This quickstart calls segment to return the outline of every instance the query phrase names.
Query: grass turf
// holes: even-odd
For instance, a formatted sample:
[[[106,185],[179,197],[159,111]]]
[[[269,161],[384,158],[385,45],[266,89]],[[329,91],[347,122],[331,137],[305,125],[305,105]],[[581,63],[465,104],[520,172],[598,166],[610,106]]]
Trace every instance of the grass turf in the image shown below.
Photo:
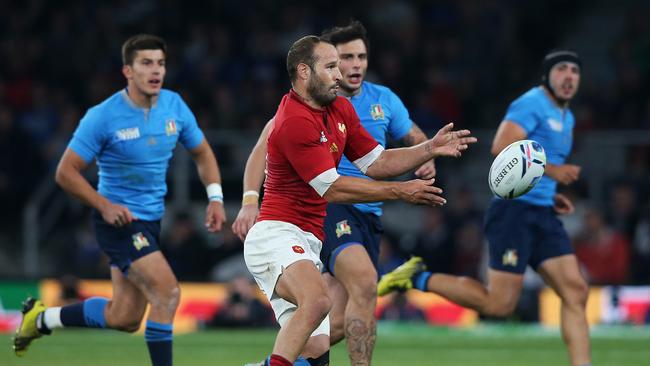
[[[380,323],[373,361],[374,366],[403,365],[414,366],[418,365],[455,366],[461,365],[500,366],[524,365],[528,366],[567,365],[568,361],[558,330],[549,330],[541,327],[503,324],[485,324],[469,329],[453,329],[414,324]],[[36,340],[25,357],[16,358],[11,349],[11,336],[0,334],[0,366],[26,366],[30,365],[49,366],[112,366],[149,365],[148,355],[142,335],[129,335],[111,331],[87,330],[58,330],[54,336]],[[174,360],[176,365],[237,365],[260,360],[271,350],[276,330],[230,330],[222,329],[175,336]],[[631,366],[650,365],[650,327],[631,327],[597,327],[592,332],[593,364],[597,366]],[[349,365],[344,344],[338,344],[331,352],[331,365]]]

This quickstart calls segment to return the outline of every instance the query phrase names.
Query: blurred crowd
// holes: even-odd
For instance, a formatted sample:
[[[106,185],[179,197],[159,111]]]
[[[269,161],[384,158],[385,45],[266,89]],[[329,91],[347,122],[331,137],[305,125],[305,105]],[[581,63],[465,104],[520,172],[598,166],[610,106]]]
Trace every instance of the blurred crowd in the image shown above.
[[[143,0],[123,1],[60,1],[30,0],[18,2],[0,1],[0,201],[0,239],[7,243],[20,243],[20,215],[26,200],[42,181],[52,179],[52,171],[84,111],[126,85],[121,74],[120,44],[130,35],[141,32],[159,34],[169,42],[167,86],[182,94],[206,131],[238,131],[243,134],[256,134],[273,114],[280,99],[289,87],[284,64],[288,46],[298,37],[359,18],[370,31],[370,66],[368,78],[391,87],[404,101],[413,118],[425,131],[434,131],[445,121],[455,121],[463,127],[495,129],[510,101],[539,81],[541,56],[555,46],[576,48],[584,58],[583,82],[573,107],[577,120],[576,135],[589,130],[623,129],[646,130],[650,127],[650,5],[646,0],[627,7],[605,1],[420,1],[383,0],[348,2],[246,2],[216,1],[205,3]],[[611,182],[604,201],[594,201],[586,188],[571,190],[579,211],[565,221],[591,284],[650,283],[650,211],[647,187],[649,148],[642,146],[629,152],[629,165],[639,169],[640,179]],[[409,251],[424,257],[432,270],[478,276],[483,258],[482,212],[486,202],[477,202],[469,189],[459,189],[447,207],[423,209],[418,233],[386,232],[381,268],[392,269]],[[227,230],[216,239],[205,238],[191,210],[178,210],[170,218],[163,239],[165,253],[181,280],[210,280],[226,278],[214,268],[230,268],[237,274],[241,243]],[[49,274],[67,271],[86,277],[105,277],[107,268],[91,234],[86,211],[78,207],[65,214],[65,232],[54,235],[49,251],[56,254]],[[230,165],[227,152],[219,155],[223,167]],[[607,28],[607,36],[590,30]]]

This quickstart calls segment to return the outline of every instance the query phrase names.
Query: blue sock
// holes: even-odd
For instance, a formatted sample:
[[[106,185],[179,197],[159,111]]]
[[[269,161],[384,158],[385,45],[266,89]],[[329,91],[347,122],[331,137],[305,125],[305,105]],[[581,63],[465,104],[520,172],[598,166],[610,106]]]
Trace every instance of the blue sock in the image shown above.
[[[415,275],[412,279],[414,287],[419,290],[425,292],[427,291],[427,283],[429,279],[432,275],[432,273],[427,271],[423,271]]]
[[[173,329],[173,324],[164,324],[151,321],[146,321],[145,337],[153,366],[172,366],[172,351]]]
[[[100,297],[92,297],[82,302],[62,307],[60,315],[61,323],[66,327],[104,328],[106,325],[104,313],[105,308],[108,302],[108,299]]]
[[[294,363],[294,366],[310,366],[309,362],[307,362],[307,360],[301,356],[299,356]]]

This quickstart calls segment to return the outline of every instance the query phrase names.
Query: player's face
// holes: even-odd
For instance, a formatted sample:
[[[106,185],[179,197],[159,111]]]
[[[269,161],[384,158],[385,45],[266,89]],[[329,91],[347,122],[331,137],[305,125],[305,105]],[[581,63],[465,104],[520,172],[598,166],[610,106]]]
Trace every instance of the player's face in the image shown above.
[[[140,50],[136,52],[136,56],[132,64],[124,66],[124,73],[129,83],[130,88],[135,88],[134,92],[137,92],[149,97],[158,95],[162,87],[166,71],[165,64],[165,53],[161,50]]]
[[[368,59],[367,50],[364,42],[360,38],[346,43],[338,44],[336,47],[339,55],[340,61],[339,67],[342,75],[341,84],[342,91],[346,94],[353,95],[358,93],[365,77],[368,66]]]
[[[560,62],[553,67],[550,72],[550,84],[558,98],[567,101],[571,100],[577,92],[580,81],[580,69],[577,64],[570,62]]]
[[[341,73],[338,66],[339,63],[338,54],[334,46],[327,43],[319,43],[314,50],[314,55],[317,60],[312,70],[308,80],[307,91],[312,99],[319,105],[324,106],[331,104],[336,98],[341,77]]]

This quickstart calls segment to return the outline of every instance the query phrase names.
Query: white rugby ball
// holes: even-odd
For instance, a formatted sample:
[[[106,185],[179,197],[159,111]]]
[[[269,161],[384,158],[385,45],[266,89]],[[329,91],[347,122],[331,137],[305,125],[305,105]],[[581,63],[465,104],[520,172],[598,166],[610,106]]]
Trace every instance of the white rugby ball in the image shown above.
[[[541,144],[533,140],[520,140],[509,145],[499,153],[493,162],[490,169],[488,179],[489,186],[492,192],[497,196],[504,199],[512,199],[520,196],[530,191],[539,181],[544,173],[546,162],[546,157],[545,152]]]

